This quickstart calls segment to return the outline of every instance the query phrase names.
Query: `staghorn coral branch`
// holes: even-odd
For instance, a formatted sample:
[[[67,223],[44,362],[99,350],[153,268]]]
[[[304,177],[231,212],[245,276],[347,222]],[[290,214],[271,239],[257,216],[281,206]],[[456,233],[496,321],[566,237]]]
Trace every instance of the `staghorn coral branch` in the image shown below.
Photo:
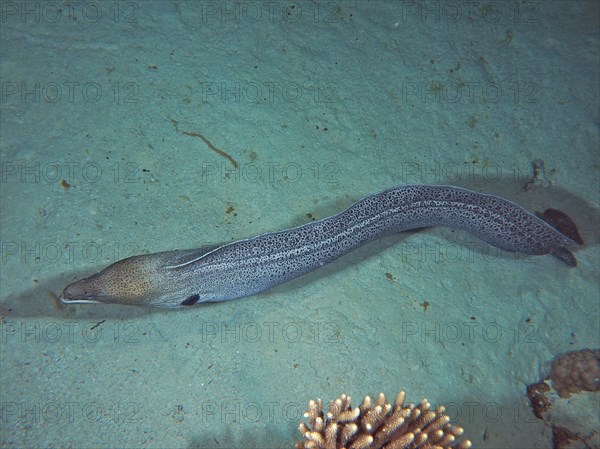
[[[298,428],[306,440],[295,445],[299,449],[412,449],[419,448],[442,449],[470,449],[471,443],[467,440],[457,443],[456,438],[462,436],[463,428],[451,424],[443,405],[432,411],[430,403],[425,399],[418,404],[404,404],[406,394],[400,390],[393,406],[387,400],[384,394],[380,392],[374,404],[370,397],[366,396],[359,407],[351,408],[351,397],[343,394],[337,399],[329,403],[329,410],[325,416],[323,412],[323,403],[320,399],[309,401],[307,411],[304,415],[308,420],[308,424],[302,422]]]

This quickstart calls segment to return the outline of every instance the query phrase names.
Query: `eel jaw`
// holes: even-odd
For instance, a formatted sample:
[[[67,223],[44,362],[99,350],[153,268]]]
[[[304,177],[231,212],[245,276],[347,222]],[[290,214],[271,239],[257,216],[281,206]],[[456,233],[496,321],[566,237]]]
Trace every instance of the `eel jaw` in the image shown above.
[[[64,304],[96,304],[101,303],[101,301],[90,299],[76,299],[70,300],[61,295],[59,299]]]

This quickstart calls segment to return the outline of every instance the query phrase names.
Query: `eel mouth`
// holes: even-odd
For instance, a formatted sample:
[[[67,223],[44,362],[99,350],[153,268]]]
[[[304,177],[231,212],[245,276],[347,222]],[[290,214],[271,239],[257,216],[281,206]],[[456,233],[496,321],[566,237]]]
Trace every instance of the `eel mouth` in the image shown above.
[[[64,304],[83,304],[100,303],[102,302],[98,295],[91,294],[85,291],[85,287],[83,284],[86,279],[85,279],[69,284],[63,291],[58,299]]]
[[[91,299],[70,299],[66,298],[63,294],[59,298],[59,300],[64,304],[97,304],[102,302],[97,300]]]

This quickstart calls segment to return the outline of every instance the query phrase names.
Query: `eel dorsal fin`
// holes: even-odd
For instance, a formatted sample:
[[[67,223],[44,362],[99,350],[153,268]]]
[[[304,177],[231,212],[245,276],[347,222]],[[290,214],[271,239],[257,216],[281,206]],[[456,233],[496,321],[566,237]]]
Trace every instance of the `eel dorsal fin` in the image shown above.
[[[566,214],[559,210],[550,208],[541,213],[536,211],[536,216],[540,218],[564,235],[580,245],[585,244],[580,234],[574,221]]]

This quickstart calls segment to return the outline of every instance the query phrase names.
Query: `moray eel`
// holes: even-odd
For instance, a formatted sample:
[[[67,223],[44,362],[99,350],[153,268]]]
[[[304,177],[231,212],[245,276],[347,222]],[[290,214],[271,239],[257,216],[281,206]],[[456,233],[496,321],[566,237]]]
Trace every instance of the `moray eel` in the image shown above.
[[[174,308],[198,303],[224,301],[256,294],[319,268],[367,242],[388,234],[424,227],[439,226],[461,229],[500,249],[531,255],[553,255],[569,266],[576,266],[576,259],[569,249],[583,243],[572,220],[560,211],[549,209],[538,217],[510,201],[493,195],[479,193],[453,186],[407,185],[393,188],[364,198],[337,215],[289,229],[262,235],[210,249],[180,250],[135,256],[116,262],[98,273],[68,285],[61,294],[61,301],[65,303],[113,303]]]

